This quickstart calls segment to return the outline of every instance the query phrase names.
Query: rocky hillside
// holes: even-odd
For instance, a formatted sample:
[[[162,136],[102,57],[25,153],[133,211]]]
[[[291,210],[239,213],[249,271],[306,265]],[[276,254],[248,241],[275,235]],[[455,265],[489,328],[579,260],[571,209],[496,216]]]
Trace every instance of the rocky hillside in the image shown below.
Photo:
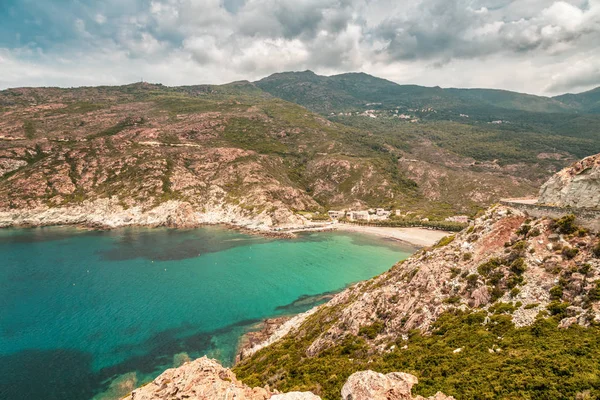
[[[296,211],[324,211],[331,207],[391,207],[415,211],[424,216],[440,218],[457,213],[472,212],[510,194],[525,195],[533,193],[537,181],[562,166],[571,156],[533,158],[533,163],[523,164],[502,155],[504,162],[483,162],[441,147],[421,137],[417,128],[407,136],[386,136],[368,127],[342,125],[328,120],[297,105],[275,98],[248,81],[219,86],[196,86],[172,88],[144,83],[125,86],[69,89],[47,88],[10,89],[0,92],[0,226],[70,224],[98,226],[147,225],[191,226],[203,223],[228,223],[261,229],[277,225],[296,225],[304,222]],[[465,175],[477,185],[466,185]]]
[[[543,204],[565,207],[587,208],[600,209],[600,153],[583,159],[564,169],[555,175],[541,188],[539,202]]]
[[[512,208],[497,205],[481,215],[469,229],[441,240],[435,247],[422,250],[382,275],[349,288],[296,324],[286,337],[241,362],[234,370],[243,381],[252,384],[268,384],[281,390],[311,390],[325,398],[333,399],[351,372],[369,368],[383,373],[400,370],[415,374],[421,382],[417,391],[423,395],[431,395],[440,390],[459,399],[482,398],[570,398],[600,395],[600,382],[594,377],[600,371],[595,360],[600,352],[600,240],[596,234],[574,226],[574,218],[567,216],[559,220],[532,219]]]
[[[219,365],[216,361],[203,357],[177,368],[167,370],[152,382],[142,388],[135,390],[123,400],[176,400],[183,399],[198,400],[207,399],[270,400],[320,400],[321,398],[310,392],[297,392],[281,393],[271,390],[268,386],[251,388],[241,383],[231,371]],[[454,399],[439,393],[426,399],[421,396],[412,397],[411,388],[419,382],[415,376],[404,373],[392,373],[385,375],[370,371],[363,371],[351,375],[341,391],[342,400],[452,400]]]

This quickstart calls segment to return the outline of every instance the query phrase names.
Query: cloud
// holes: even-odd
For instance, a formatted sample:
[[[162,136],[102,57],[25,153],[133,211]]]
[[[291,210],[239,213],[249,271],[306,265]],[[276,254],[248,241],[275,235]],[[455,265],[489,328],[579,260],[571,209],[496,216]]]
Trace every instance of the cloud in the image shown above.
[[[323,73],[363,71],[404,83],[447,86],[482,86],[551,94],[563,91],[587,89],[600,84],[600,0],[549,1],[545,0],[512,1],[508,0],[422,0],[411,2],[384,0],[120,0],[34,2],[19,0],[4,0],[6,12],[0,13],[0,88],[27,85],[79,85],[129,83],[143,73],[145,79],[170,84],[222,83],[238,79],[257,79],[274,72],[310,69]]]

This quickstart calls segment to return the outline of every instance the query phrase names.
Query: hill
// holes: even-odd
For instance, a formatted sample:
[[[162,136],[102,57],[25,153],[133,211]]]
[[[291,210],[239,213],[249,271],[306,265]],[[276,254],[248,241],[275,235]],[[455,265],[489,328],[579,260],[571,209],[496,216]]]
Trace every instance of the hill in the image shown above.
[[[580,110],[575,102],[563,103],[558,99],[493,89],[443,89],[439,87],[428,87],[413,85],[402,85],[363,73],[351,73],[329,76],[320,76],[310,71],[290,72],[275,74],[256,82],[257,86],[273,95],[302,105],[316,112],[325,113],[363,109],[374,106],[378,108],[425,109],[432,108],[439,111],[450,110],[462,111],[462,113],[472,113],[483,108],[516,110],[517,111],[554,113],[561,112],[576,112]]]
[[[585,92],[577,94],[566,94],[559,96],[554,97],[555,100],[559,101],[564,104],[566,104],[578,109],[582,112],[593,113],[600,113],[600,87],[599,87],[592,90]]]
[[[502,154],[499,161],[481,162],[472,157],[478,152],[457,152],[452,145],[431,143],[430,138],[447,131],[443,127],[422,136],[418,130],[390,134],[388,127],[361,126],[331,121],[300,106],[274,97],[248,81],[219,86],[203,85],[174,88],[144,83],[124,86],[68,89],[48,88],[23,88],[0,91],[0,225],[82,224],[95,226],[150,225],[184,226],[220,222],[265,229],[275,225],[291,225],[303,223],[298,211],[324,211],[332,207],[391,207],[416,212],[431,218],[440,218],[457,213],[473,213],[490,203],[510,194],[526,195],[533,193],[538,182],[570,161],[572,156],[566,153],[554,158],[538,159],[538,152],[518,143]],[[527,157],[508,157],[511,152],[526,152]],[[458,125],[452,132],[459,132],[466,126]],[[524,174],[518,166],[528,166]]]

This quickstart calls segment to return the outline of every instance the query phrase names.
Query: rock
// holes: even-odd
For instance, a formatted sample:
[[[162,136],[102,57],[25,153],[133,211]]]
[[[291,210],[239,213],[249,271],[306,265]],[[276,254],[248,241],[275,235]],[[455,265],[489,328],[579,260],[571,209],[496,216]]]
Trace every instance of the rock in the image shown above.
[[[210,399],[219,399],[234,398],[240,400],[267,400],[273,395],[267,388],[251,388],[237,380],[235,374],[230,370],[221,366],[217,361],[202,357],[177,368],[168,369],[152,382],[135,390],[123,400],[161,400],[186,398],[191,400]],[[298,397],[298,399],[315,399],[315,397]]]
[[[203,357],[176,368],[168,369],[152,382],[135,390],[122,400],[213,400],[226,399],[249,400],[321,400],[320,397],[310,392],[272,393],[268,387],[251,388],[239,381],[231,370],[223,367],[215,360]],[[426,400],[420,396],[412,397],[411,392],[412,386],[418,382],[416,377],[407,373],[395,372],[385,375],[371,371],[363,371],[351,375],[342,389],[342,396],[344,400]],[[435,396],[426,398],[432,400],[454,400],[438,392]]]
[[[270,399],[271,400],[320,400],[322,399],[318,396],[317,396],[310,392],[289,392],[289,393],[273,395]]]
[[[585,158],[560,171],[548,180],[542,187],[540,191],[539,203],[564,207],[591,208],[600,208],[600,154]]]
[[[342,400],[401,400],[424,399],[420,396],[413,397],[411,393],[413,385],[418,384],[418,379],[413,375],[405,373],[397,372],[390,373],[386,375],[369,370],[352,374],[342,388]],[[444,400],[455,399],[438,393],[436,395],[427,399]]]

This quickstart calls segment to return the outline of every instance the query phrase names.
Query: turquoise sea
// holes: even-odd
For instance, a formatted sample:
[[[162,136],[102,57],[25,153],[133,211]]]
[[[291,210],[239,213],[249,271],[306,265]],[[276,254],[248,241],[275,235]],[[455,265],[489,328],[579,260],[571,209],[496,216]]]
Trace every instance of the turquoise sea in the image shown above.
[[[269,239],[215,227],[186,230],[154,229],[123,229],[105,232],[56,227],[18,230],[0,230],[0,399],[86,400],[93,398],[115,398],[130,385],[139,385],[189,357],[193,358],[207,354],[228,366],[232,363],[240,336],[266,317],[302,312],[323,301],[322,294],[338,291],[352,283],[375,276],[411,254],[413,249],[383,239],[356,234],[320,233],[305,234],[296,239]]]

